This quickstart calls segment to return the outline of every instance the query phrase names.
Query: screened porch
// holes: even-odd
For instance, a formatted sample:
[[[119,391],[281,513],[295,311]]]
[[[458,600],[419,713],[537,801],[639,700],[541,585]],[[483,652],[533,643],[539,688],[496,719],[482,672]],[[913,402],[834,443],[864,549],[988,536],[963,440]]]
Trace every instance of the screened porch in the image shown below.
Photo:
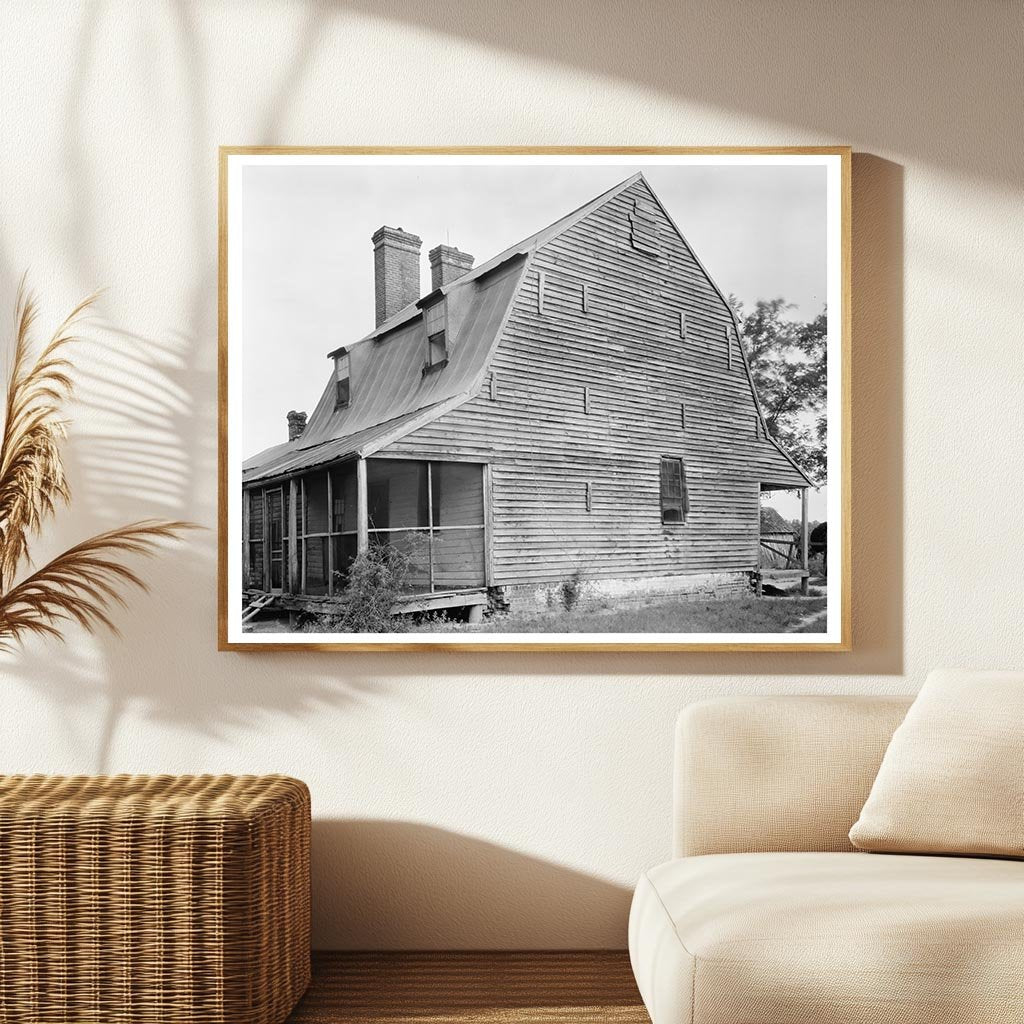
[[[485,467],[478,463],[376,458],[350,461],[245,491],[243,509],[245,590],[321,599],[342,596],[350,567],[359,552],[386,544],[402,553],[407,568],[404,589],[409,595],[427,595],[483,588],[486,584]]]

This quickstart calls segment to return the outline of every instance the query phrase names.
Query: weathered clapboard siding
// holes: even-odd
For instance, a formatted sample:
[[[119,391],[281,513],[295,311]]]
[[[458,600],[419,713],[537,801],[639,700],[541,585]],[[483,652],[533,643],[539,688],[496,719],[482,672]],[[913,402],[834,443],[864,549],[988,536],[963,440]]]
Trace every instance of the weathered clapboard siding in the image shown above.
[[[756,435],[757,407],[726,304],[657,205],[645,182],[639,181],[536,251],[477,396],[385,449],[386,454],[438,459],[456,458],[490,463],[492,582],[501,585],[557,581],[579,569],[596,578],[754,570],[758,563],[760,483],[805,487],[806,481],[772,443]],[[660,505],[660,456],[685,459],[691,511],[686,524],[662,525]],[[631,242],[631,215],[638,200],[643,208],[643,250]],[[543,313],[539,308],[539,273],[544,275]],[[680,337],[680,313],[685,312],[686,338]],[[686,430],[681,427],[680,404],[686,407]],[[656,237],[658,256],[649,252]]]

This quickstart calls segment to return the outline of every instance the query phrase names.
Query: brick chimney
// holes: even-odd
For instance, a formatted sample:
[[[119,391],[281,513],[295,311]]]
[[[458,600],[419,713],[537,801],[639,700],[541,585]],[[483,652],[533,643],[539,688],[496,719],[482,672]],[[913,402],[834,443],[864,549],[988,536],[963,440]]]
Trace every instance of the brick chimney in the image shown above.
[[[453,247],[442,244],[430,250],[428,256],[431,273],[431,289],[435,290],[459,278],[472,269],[474,257]]]
[[[383,226],[373,234],[375,281],[375,309],[377,326],[420,297],[420,253],[422,242],[420,238],[399,228]]]
[[[288,411],[287,417],[288,429],[288,440],[293,441],[302,435],[306,429],[307,421],[307,412]]]

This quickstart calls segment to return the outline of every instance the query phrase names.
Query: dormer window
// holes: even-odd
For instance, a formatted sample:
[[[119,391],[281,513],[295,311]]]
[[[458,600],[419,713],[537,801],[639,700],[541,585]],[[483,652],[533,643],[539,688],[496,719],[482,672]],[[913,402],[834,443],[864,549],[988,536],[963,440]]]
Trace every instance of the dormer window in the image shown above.
[[[425,308],[423,313],[425,329],[427,337],[427,349],[426,362],[423,369],[424,375],[439,370],[447,365],[448,359],[447,336],[447,312],[446,301],[443,299]]]
[[[350,379],[350,356],[343,348],[334,354],[335,371],[334,375],[335,383],[335,409],[347,408],[350,403],[351,394]]]

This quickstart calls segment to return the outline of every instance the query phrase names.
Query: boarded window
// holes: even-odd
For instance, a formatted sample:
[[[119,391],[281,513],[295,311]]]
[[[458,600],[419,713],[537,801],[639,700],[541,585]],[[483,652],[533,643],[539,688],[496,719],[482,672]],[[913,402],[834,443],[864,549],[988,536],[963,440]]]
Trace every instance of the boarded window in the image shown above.
[[[350,369],[350,358],[347,352],[342,351],[335,355],[335,408],[339,409],[349,406],[351,398]]]
[[[446,300],[441,299],[424,310],[424,321],[428,344],[426,363],[423,370],[424,374],[438,370],[447,365],[448,359]]]
[[[660,487],[662,523],[685,523],[689,510],[689,503],[684,464],[682,458],[662,457],[660,463]]]
[[[658,222],[654,207],[648,202],[639,199],[634,202],[633,212],[629,216],[631,230],[630,237],[633,248],[649,256],[658,256],[660,252],[660,241],[658,231]]]

